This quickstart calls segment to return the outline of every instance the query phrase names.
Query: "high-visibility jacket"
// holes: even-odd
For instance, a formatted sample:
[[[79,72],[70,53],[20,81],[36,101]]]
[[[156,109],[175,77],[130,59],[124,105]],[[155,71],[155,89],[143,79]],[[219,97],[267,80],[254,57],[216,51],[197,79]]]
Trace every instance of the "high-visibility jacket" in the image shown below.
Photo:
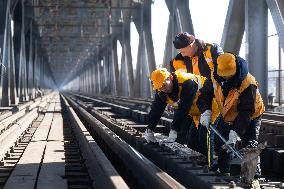
[[[207,77],[210,73],[214,66],[214,62],[216,63],[217,58],[219,54],[223,53],[222,49],[216,44],[212,44],[206,43],[205,50],[201,51],[194,56],[190,58],[188,57],[182,57],[179,53],[176,58],[175,58],[170,62],[171,66],[171,71],[176,71],[176,70],[184,72],[187,72]]]
[[[226,98],[223,95],[222,89],[218,82],[214,79],[213,74],[211,76],[212,81],[213,85],[215,98],[221,113],[225,122],[230,124],[234,124],[233,123],[238,114],[237,105],[238,107],[239,97],[243,91],[251,85],[256,85],[254,86],[258,87],[257,81],[255,79],[249,72],[242,82],[239,88],[234,88],[230,90]],[[254,114],[249,118],[252,120],[260,116],[265,110],[265,108],[259,91],[258,88],[256,92],[255,109]]]
[[[193,100],[192,105],[188,113],[193,119],[194,122],[196,127],[198,128],[200,119],[201,113],[198,108],[196,104],[200,93],[199,90],[200,89],[203,87],[204,82],[206,79],[206,77],[189,73],[182,72],[178,71],[176,71],[175,74],[177,78],[179,87],[178,98],[179,100],[180,98],[180,94],[182,90],[182,85],[185,81],[190,80],[194,81],[198,86],[198,91],[197,91],[194,99]],[[219,114],[219,112],[217,104],[215,100],[216,99],[213,99],[212,104],[212,122],[213,124],[216,120]],[[178,106],[178,102],[174,102],[172,99],[167,96],[166,99],[166,103],[171,105],[175,108],[179,107]]]

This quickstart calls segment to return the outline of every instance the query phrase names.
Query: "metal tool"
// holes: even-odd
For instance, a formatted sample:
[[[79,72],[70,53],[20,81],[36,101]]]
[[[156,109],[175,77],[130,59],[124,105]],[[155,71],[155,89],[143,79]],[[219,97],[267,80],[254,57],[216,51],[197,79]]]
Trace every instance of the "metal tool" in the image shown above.
[[[240,160],[243,160],[244,159],[243,155],[232,146],[231,145],[227,145],[226,142],[227,142],[225,138],[221,135],[219,131],[217,130],[210,124],[209,126],[212,131],[223,141],[230,151],[234,153]]]

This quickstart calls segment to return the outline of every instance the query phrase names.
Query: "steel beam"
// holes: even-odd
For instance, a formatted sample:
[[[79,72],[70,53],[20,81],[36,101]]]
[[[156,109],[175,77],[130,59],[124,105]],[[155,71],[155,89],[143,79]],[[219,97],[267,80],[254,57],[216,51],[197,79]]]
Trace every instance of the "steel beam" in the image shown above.
[[[267,57],[268,37],[267,39],[268,29],[267,27],[268,23],[268,12],[267,5],[265,0],[246,0],[245,11],[245,23],[247,47],[246,58],[249,64],[249,69],[253,76],[254,75],[259,84],[259,89],[266,106],[267,104],[267,92],[268,70],[267,61],[268,63]]]
[[[33,99],[35,98],[34,81],[34,47],[33,30],[33,26],[31,21],[30,26],[30,30],[29,35],[30,33],[29,40],[29,53],[28,70],[28,93],[29,99]]]
[[[15,67],[14,48],[12,34],[10,31],[10,46],[9,55],[10,59],[9,70],[9,78],[10,96],[10,100],[11,104],[17,105],[19,100],[16,91],[16,82]]]
[[[10,4],[10,0],[1,0],[0,3],[0,48],[3,53],[3,51],[4,35],[6,23],[7,11],[8,13],[7,7],[11,7],[6,5],[9,4]]]
[[[167,6],[170,13],[168,21],[168,25],[166,39],[166,43],[164,53],[163,63],[163,67],[169,69],[169,63],[172,58],[176,56],[174,55],[178,53],[177,52],[172,43],[172,40],[173,42],[175,36],[178,32],[177,27],[178,29],[178,24],[176,20],[176,0],[171,1],[167,0],[165,0]]]
[[[120,40],[121,45],[122,49],[121,65],[119,81],[120,83],[119,85],[122,87],[120,92],[122,96],[133,96],[133,87],[132,89],[134,82],[133,70],[132,59],[130,41],[130,24],[129,22],[127,23],[123,23],[122,30],[122,36]]]
[[[90,77],[91,81],[91,95],[95,94],[95,82],[94,75],[95,74],[94,71],[93,67],[94,69],[93,56],[91,61],[92,61],[90,68],[89,68],[91,73]]]
[[[2,23],[4,26],[4,34],[2,39],[3,45],[1,42],[1,46],[3,49],[3,57],[0,51],[0,62],[2,59],[0,70],[1,76],[0,85],[0,100],[1,106],[9,106],[10,104],[10,96],[9,83],[9,79],[10,73],[9,75],[10,63],[10,53],[11,47],[10,49],[11,41],[11,28],[10,21],[11,21],[10,17],[10,13],[9,9],[10,5],[10,1],[8,1],[4,10],[5,10],[4,23]]]
[[[172,43],[176,34],[182,32],[189,32],[189,33],[194,35],[194,30],[191,17],[190,11],[188,7],[189,7],[188,0],[165,0],[167,6],[170,13],[169,17],[167,33],[166,38],[166,42],[163,61],[163,67],[165,67],[169,69],[169,62],[174,58],[177,53],[177,51],[174,47]]]
[[[40,81],[39,83],[40,79],[39,80],[40,76],[40,64],[39,60],[40,62],[38,42],[39,41],[35,40],[35,50],[33,51],[35,51],[34,55],[35,53],[34,68],[34,86],[38,89],[40,86]]]
[[[116,39],[112,39],[111,46],[110,64],[110,78],[111,90],[111,94],[116,96],[117,94],[118,96],[118,73],[119,75],[118,68],[118,64],[117,47],[117,41]]]
[[[109,84],[108,79],[109,81],[109,76],[108,72],[109,66],[108,58],[106,54],[108,53],[106,52],[110,49],[108,49],[104,52],[103,59],[102,73],[103,89],[103,93],[105,94],[109,94],[109,86],[110,88]]]
[[[177,53],[176,49],[174,47],[172,42],[173,42],[174,37],[173,36],[178,32],[173,31],[175,27],[174,26],[173,27],[174,23],[172,19],[169,19],[168,24],[166,39],[166,43],[164,52],[163,63],[163,67],[167,68],[169,71],[170,64],[169,62],[174,58]]]
[[[177,0],[176,3],[176,20],[178,24],[178,30],[181,31],[186,31],[192,34],[194,34],[194,30],[191,17],[189,6],[189,0]],[[170,0],[165,0],[168,1]],[[167,4],[169,4],[168,2]]]
[[[156,63],[154,54],[154,50],[152,37],[151,26],[151,1],[147,0],[145,2],[143,14],[143,36],[145,44],[146,54],[147,61],[146,64],[148,63],[148,65],[149,73],[150,73],[156,69]],[[149,74],[148,75],[149,77]]]
[[[134,91],[136,97],[146,98],[150,98],[152,94],[151,86],[149,80],[149,76],[152,71],[156,69],[156,64],[155,60],[153,43],[151,29],[151,1],[148,0],[143,2],[140,6],[140,13],[136,11],[134,23],[137,29],[139,36],[138,54],[136,70],[135,85]]]
[[[280,40],[281,48],[284,49],[284,4],[283,0],[266,0],[267,5],[270,11],[274,22],[275,28],[276,28],[279,39]]]
[[[97,78],[96,79],[96,87],[97,93],[95,94],[101,94],[101,88],[100,73],[100,66],[99,59],[97,59],[96,64],[96,65],[95,69]]]
[[[224,28],[222,36],[221,45],[221,46],[224,50],[225,51],[233,52],[237,54],[238,54],[240,49],[244,32],[245,26],[245,0],[237,0],[239,1],[234,0],[230,0],[227,12]]]
[[[25,19],[22,19],[21,26],[21,44],[20,55],[19,74],[19,97],[21,102],[26,101],[28,100],[27,91],[27,72],[26,51],[25,32]],[[22,18],[24,18],[25,12],[24,4],[24,0],[21,0],[22,8]]]
[[[120,69],[119,78],[119,82],[120,94],[118,95],[125,96],[131,96],[129,95],[130,89],[129,91],[130,86],[129,81],[127,70],[128,70],[126,61],[124,60],[128,60],[126,58],[125,52],[125,48],[122,48],[121,62]]]

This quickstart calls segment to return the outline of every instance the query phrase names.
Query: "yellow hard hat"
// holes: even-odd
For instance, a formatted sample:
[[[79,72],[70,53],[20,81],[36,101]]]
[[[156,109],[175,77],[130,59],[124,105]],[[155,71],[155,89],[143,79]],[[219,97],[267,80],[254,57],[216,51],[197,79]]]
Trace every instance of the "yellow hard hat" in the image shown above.
[[[236,71],[236,59],[234,55],[230,53],[226,53],[219,55],[219,57],[217,59],[217,74],[222,77],[223,76],[230,76],[235,75]]]
[[[165,80],[170,76],[170,72],[168,72],[166,68],[159,68],[155,70],[154,70],[151,75],[151,79],[153,86],[153,90],[158,90],[162,87]]]

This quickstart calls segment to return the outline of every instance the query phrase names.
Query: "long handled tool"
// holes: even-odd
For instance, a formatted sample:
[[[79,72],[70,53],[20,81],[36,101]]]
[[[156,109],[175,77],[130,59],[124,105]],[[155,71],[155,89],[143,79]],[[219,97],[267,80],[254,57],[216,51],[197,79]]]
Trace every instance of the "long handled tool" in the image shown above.
[[[231,151],[241,160],[245,159],[244,158],[243,155],[232,146],[231,145],[227,145],[226,142],[227,142],[225,138],[221,135],[219,131],[217,130],[210,124],[209,126],[212,131],[224,142],[227,148]]]

